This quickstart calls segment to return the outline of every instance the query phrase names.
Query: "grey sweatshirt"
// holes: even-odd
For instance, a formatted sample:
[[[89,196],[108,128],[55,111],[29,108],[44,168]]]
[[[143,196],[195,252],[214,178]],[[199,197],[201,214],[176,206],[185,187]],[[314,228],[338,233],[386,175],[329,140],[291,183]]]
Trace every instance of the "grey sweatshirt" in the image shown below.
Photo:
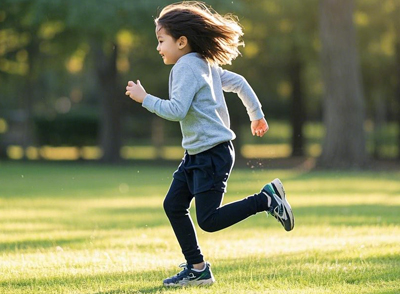
[[[223,91],[236,93],[242,101],[246,108],[251,121],[257,120],[264,117],[259,100],[247,81],[240,75],[210,64],[197,53],[189,53],[180,58],[171,70],[169,80],[169,100],[161,99],[147,93],[142,105],[149,111],[165,119],[172,121],[179,121],[183,137],[182,146],[191,156],[207,150],[221,143],[235,139],[235,134],[230,128],[230,118]]]

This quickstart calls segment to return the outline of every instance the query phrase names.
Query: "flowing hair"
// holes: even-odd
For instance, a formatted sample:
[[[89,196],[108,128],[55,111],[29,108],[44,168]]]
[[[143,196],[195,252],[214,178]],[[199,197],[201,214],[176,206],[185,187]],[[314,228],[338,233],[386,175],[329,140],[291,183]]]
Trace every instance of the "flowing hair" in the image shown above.
[[[160,27],[164,28],[168,34],[172,36],[175,40],[183,36],[187,38],[190,46],[193,51],[198,53],[210,63],[222,65],[231,63],[240,53],[238,49],[239,46],[244,46],[244,42],[240,38],[244,34],[236,16],[229,14],[223,16],[219,14],[205,3],[196,1],[185,1],[166,6],[160,13],[159,17],[155,19],[155,24]]]

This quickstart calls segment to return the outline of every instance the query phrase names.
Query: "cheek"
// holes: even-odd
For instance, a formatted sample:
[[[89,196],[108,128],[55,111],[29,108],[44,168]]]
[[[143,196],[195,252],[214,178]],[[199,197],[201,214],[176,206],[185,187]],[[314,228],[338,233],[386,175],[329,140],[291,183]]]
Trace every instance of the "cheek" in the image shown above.
[[[167,45],[166,47],[164,43],[159,46],[160,50],[164,52],[168,51],[167,48],[168,50]]]

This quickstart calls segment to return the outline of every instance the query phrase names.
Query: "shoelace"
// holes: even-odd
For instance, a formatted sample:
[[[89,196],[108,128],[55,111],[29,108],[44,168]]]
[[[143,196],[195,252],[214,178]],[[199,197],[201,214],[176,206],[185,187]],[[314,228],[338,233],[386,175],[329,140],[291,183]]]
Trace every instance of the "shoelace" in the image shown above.
[[[270,213],[278,222],[281,222],[280,219],[281,218],[283,217],[284,209],[282,204],[279,204],[281,205],[277,205],[273,210],[268,210],[267,217],[268,217]]]
[[[185,263],[183,263],[178,266],[181,268],[182,268],[184,269],[175,276],[178,277],[184,274],[188,269],[188,265]]]
[[[280,218],[282,216],[284,211],[283,206],[281,203],[279,206],[278,204],[278,206],[274,208],[274,212],[278,214]]]
[[[188,269],[188,267],[187,263],[182,263],[178,266],[181,268]]]
[[[276,214],[279,214],[277,215],[282,216],[284,211],[283,206],[282,204],[278,204],[275,208],[271,210],[267,210],[268,212],[267,217],[269,213],[270,214],[276,218]],[[269,193],[263,192],[266,196],[271,197],[271,196],[267,194]],[[279,197],[278,195],[277,197]]]

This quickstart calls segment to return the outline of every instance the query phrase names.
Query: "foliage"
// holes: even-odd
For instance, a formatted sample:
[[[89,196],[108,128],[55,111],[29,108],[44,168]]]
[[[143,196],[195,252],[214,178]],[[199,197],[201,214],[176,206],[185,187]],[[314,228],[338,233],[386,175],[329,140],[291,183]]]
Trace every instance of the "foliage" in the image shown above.
[[[32,99],[32,116],[64,115],[57,112],[57,102],[62,96],[71,99],[71,112],[87,107],[92,107],[100,113],[99,85],[95,70],[99,61],[94,58],[95,47],[117,49],[118,87],[121,91],[121,100],[126,81],[140,79],[148,92],[166,99],[169,68],[163,65],[156,51],[153,19],[161,8],[175,1],[169,0],[136,1],[124,0],[81,1],[77,0],[1,0],[0,8],[0,117],[4,117],[11,110],[26,108],[28,98]],[[318,1],[312,0],[294,2],[290,0],[276,0],[254,1],[250,0],[224,1],[205,1],[222,13],[232,13],[238,16],[244,27],[246,47],[242,49],[243,56],[238,58],[229,68],[245,76],[253,86],[263,105],[268,118],[290,118],[289,106],[292,89],[288,64],[296,51],[303,66],[302,80],[306,98],[306,109],[307,119],[321,119],[321,98],[323,89],[320,77],[318,23]],[[394,120],[400,107],[394,96],[399,80],[396,74],[394,47],[399,38],[398,20],[399,2],[395,0],[357,1],[354,17],[358,30],[358,40],[368,112],[368,119],[375,120],[377,102],[384,101],[384,120]],[[139,106],[126,101],[121,114],[125,129],[129,129],[129,124],[151,123],[152,115],[141,110]],[[228,100],[231,114],[239,124],[247,123],[247,118],[237,98]],[[123,133],[125,140],[136,135]],[[78,92],[81,98],[75,99]]]
[[[358,26],[359,46],[364,83],[365,94],[367,101],[369,116],[375,117],[379,102],[383,102],[390,119],[398,113],[396,112],[400,107],[394,96],[399,83],[399,78],[396,74],[396,66],[395,44],[400,42],[400,22],[398,16],[400,12],[400,2],[392,0],[376,1],[368,0],[370,1],[358,1],[358,9],[355,14],[354,19]]]
[[[1,38],[2,74],[25,74],[28,57],[24,48],[35,38],[40,38],[42,54],[52,56],[50,67],[57,65],[64,70],[68,69],[67,60],[83,53],[83,61],[89,56],[80,49],[90,43],[93,37],[120,43],[128,61],[121,61],[120,70],[123,76],[132,76],[131,68],[138,68],[147,81],[146,75],[153,77],[150,83],[157,85],[160,78],[154,78],[159,75],[165,85],[165,69],[158,73],[158,68],[163,68],[158,59],[155,50],[148,54],[156,46],[153,31],[153,19],[159,9],[172,1],[136,1],[134,6],[131,1],[124,0],[114,1],[110,0],[93,1],[4,0],[0,7]],[[318,2],[314,0],[299,2],[270,0],[266,1],[244,1],[223,4],[216,2],[215,7],[225,12],[232,12],[238,15],[245,29],[245,41],[247,45],[243,50],[243,58],[239,58],[232,68],[237,69],[250,79],[263,101],[273,104],[287,99],[291,89],[286,77],[285,68],[293,46],[299,48],[301,58],[306,66],[304,77],[311,115],[318,115],[318,101],[321,94],[321,83],[319,79],[318,56],[319,45],[317,25],[318,11]],[[386,96],[393,96],[393,77],[382,79],[392,84],[379,86],[374,83],[384,71],[393,76],[394,72],[390,66],[393,62],[393,52],[395,37],[392,12],[397,4],[392,0],[385,0],[383,4],[379,1],[372,0],[358,2],[355,17],[360,33],[360,47],[367,87],[374,85],[374,90],[381,92]],[[165,88],[160,85],[152,88],[156,93],[165,92]],[[9,89],[8,93],[11,97],[15,90]],[[38,74],[44,69],[37,68]],[[46,65],[50,59],[40,65]],[[90,72],[90,68],[81,69]],[[144,72],[145,67],[148,73]]]
[[[54,119],[48,119],[45,117],[37,117],[35,120],[35,126],[37,130],[37,139],[39,145],[66,146],[90,146],[97,145],[98,132],[99,128],[99,119],[96,114],[80,113],[68,113],[66,114],[59,115]]]

